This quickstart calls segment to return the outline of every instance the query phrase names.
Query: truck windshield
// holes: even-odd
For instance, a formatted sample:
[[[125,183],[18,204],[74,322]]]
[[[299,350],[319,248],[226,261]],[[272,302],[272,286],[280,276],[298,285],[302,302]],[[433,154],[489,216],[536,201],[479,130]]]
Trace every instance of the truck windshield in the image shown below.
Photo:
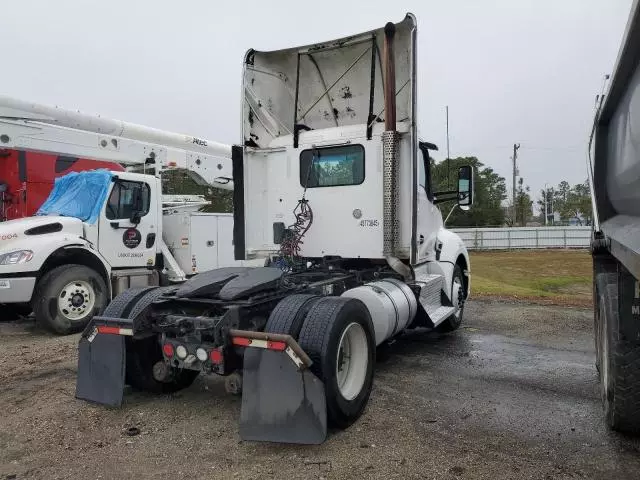
[[[308,188],[355,185],[363,183],[364,179],[364,149],[362,145],[346,145],[348,146],[329,147],[303,150],[300,155],[300,182],[301,186]]]

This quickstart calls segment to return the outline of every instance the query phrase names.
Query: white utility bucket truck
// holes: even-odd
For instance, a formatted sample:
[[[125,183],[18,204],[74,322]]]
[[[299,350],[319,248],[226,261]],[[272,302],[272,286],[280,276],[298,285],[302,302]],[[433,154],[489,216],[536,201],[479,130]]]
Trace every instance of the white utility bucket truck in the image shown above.
[[[606,95],[600,96],[589,143],[589,175],[593,207],[593,235],[591,243],[594,269],[593,284],[594,299],[596,362],[600,378],[602,400],[607,424],[613,429],[629,433],[640,433],[640,145],[640,2],[634,0],[620,50]]]
[[[24,151],[49,152],[119,163],[133,171],[118,172],[92,171],[73,173],[57,179],[53,190],[38,215],[0,223],[0,303],[26,310],[33,309],[38,322],[56,332],[65,334],[83,329],[95,313],[100,313],[113,297],[132,286],[145,286],[184,281],[187,277],[216,267],[237,264],[233,259],[233,220],[231,214],[204,214],[196,211],[205,202],[196,196],[162,196],[160,174],[167,169],[183,168],[200,184],[228,190],[233,188],[231,165],[231,146],[118,121],[0,96],[0,147]]]
[[[242,146],[233,146],[234,218],[235,259],[267,259],[268,266],[223,268],[197,275],[182,285],[124,292],[88,324],[80,339],[76,397],[116,407],[122,403],[125,384],[145,391],[172,392],[189,386],[199,373],[226,375],[228,391],[243,393],[239,433],[243,439],[299,443],[321,443],[326,437],[328,424],[345,429],[362,414],[371,392],[376,348],[410,328],[427,327],[449,332],[459,327],[470,288],[468,253],[460,237],[445,228],[437,204],[449,200],[469,209],[473,195],[473,173],[471,167],[461,167],[456,190],[435,193],[430,182],[429,144],[420,142],[417,129],[416,20],[410,13],[402,22],[335,41],[271,52],[251,50],[245,56],[243,78]]]

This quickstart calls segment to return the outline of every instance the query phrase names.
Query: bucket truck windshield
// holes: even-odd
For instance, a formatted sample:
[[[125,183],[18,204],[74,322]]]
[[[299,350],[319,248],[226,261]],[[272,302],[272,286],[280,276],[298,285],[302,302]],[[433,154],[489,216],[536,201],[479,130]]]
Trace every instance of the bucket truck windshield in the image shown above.
[[[35,215],[57,215],[77,218],[85,222],[92,224],[97,221],[106,198],[112,181],[113,174],[106,170],[95,170],[83,172],[73,172],[55,180],[54,188],[47,199]]]

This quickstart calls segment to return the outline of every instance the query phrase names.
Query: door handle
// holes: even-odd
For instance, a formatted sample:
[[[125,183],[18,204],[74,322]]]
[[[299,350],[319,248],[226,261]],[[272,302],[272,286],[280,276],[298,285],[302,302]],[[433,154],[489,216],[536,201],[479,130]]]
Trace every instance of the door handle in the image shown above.
[[[214,241],[210,240],[206,242],[207,247],[210,247],[214,246]]]
[[[154,243],[155,243],[156,235],[155,233],[149,233],[146,238],[146,248],[149,248],[153,247]]]
[[[419,244],[421,245],[423,244],[425,239],[424,240],[424,235],[420,234],[422,235],[419,235]]]

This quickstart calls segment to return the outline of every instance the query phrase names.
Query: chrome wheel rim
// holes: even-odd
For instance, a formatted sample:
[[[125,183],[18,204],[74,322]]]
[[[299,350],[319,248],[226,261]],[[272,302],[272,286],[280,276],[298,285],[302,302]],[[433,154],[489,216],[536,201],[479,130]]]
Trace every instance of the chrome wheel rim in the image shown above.
[[[359,324],[354,322],[348,325],[342,334],[338,348],[336,363],[336,376],[339,392],[347,400],[353,400],[361,392],[365,382],[369,359],[369,347],[366,334],[364,328]]]
[[[82,319],[88,315],[93,311],[95,304],[95,292],[93,287],[88,281],[73,281],[65,285],[61,290],[58,296],[58,309],[61,315],[67,319],[73,321]]]

